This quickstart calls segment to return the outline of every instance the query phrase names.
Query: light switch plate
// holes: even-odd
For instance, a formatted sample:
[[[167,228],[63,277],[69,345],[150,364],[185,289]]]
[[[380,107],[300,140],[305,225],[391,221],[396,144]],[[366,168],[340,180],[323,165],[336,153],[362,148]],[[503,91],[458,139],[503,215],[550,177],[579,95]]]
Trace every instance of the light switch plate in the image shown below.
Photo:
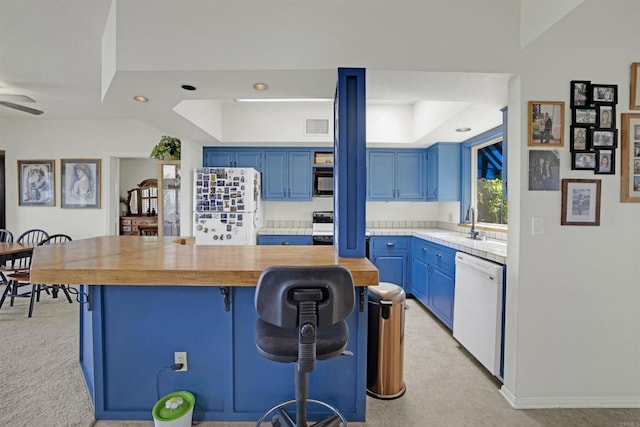
[[[543,235],[544,233],[544,218],[542,217],[532,217],[532,235]]]

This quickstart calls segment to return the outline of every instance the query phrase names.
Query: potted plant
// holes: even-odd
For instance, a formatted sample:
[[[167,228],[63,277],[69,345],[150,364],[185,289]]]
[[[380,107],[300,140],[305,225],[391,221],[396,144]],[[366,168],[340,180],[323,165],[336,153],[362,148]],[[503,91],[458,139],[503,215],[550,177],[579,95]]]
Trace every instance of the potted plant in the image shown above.
[[[150,157],[160,160],[180,159],[181,151],[181,141],[177,138],[164,135],[152,150]]]

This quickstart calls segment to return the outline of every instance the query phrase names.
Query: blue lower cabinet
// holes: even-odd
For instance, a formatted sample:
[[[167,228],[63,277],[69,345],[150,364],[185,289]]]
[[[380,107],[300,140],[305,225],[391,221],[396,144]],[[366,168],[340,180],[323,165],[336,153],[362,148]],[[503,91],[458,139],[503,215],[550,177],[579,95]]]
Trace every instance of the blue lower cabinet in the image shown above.
[[[455,250],[451,248],[418,238],[413,238],[411,247],[412,259],[412,271],[410,288],[413,295],[451,330],[453,325],[453,311],[455,284]]]
[[[411,281],[412,285],[409,290],[412,295],[424,305],[428,306],[428,281],[429,269],[428,265],[418,258],[414,256],[412,264],[412,268]]]
[[[406,236],[372,236],[370,239],[370,259],[379,271],[379,282],[389,282],[400,286],[407,291],[407,264],[409,256],[409,243],[410,237]]]
[[[258,245],[312,245],[313,241],[311,235],[258,235]]]
[[[453,326],[454,283],[454,275],[438,268],[432,266],[429,281],[429,309],[451,330]]]

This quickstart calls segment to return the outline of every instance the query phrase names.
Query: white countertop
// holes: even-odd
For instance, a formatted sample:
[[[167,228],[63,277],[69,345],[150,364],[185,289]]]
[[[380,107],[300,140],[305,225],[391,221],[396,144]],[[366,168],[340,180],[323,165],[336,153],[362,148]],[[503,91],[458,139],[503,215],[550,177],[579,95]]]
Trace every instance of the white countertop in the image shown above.
[[[466,233],[461,233],[450,230],[434,228],[366,228],[371,236],[411,236],[421,238],[436,243],[492,261],[502,264],[506,264],[507,256],[507,245],[506,241],[502,240],[489,239],[485,240],[471,240]],[[263,228],[258,231],[258,234],[269,235],[311,235],[311,228]]]

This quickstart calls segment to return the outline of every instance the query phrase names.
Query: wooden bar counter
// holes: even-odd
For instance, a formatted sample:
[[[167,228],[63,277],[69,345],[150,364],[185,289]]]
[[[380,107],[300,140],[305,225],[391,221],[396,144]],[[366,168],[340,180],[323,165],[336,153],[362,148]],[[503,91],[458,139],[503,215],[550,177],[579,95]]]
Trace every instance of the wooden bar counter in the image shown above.
[[[340,408],[349,421],[364,422],[366,413],[367,299],[366,286],[378,285],[378,270],[365,258],[339,258],[334,246],[202,246],[176,243],[176,237],[106,236],[35,248],[31,273],[32,283],[78,284],[83,300],[79,317],[80,339],[80,364],[94,407],[96,420],[152,420],[151,409],[160,396],[179,390],[191,391],[196,397],[194,420],[223,421],[256,421],[263,412],[280,402],[294,398],[294,365],[272,362],[259,355],[256,349],[253,329],[257,318],[254,306],[255,285],[262,271],[272,265],[343,265],[351,271],[356,285],[356,307],[347,320],[350,334],[347,350],[355,354],[318,362],[309,380],[309,396]],[[174,372],[171,368],[177,351],[187,352],[188,372]]]
[[[36,248],[32,266],[31,278],[36,283],[54,283],[63,276],[66,284],[159,285],[204,286],[255,286],[262,271],[269,266],[278,265],[303,266],[332,265],[339,264],[350,270],[357,286],[367,286],[378,285],[378,270],[365,258],[338,258],[334,246],[209,246],[182,244],[173,237],[107,236],[74,241],[63,245],[49,245]]]

